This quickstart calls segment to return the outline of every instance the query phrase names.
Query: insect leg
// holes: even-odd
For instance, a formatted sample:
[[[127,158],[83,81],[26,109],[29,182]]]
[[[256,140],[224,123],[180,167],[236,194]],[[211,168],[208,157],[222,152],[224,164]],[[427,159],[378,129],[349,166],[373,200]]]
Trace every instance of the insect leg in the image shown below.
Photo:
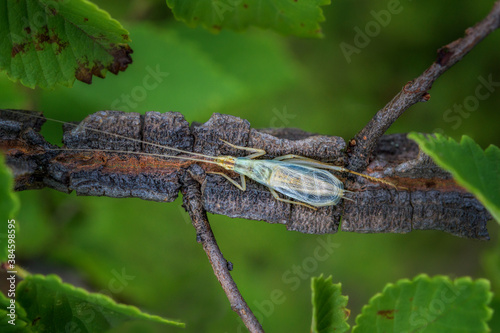
[[[269,188],[269,190],[276,200],[292,204],[301,205],[310,208],[314,210],[317,210],[317,208],[302,202],[294,201],[286,199],[280,198],[276,192],[276,191],[271,188]]]
[[[309,158],[298,155],[290,154],[286,155],[285,155],[274,158],[274,160],[281,161],[287,160],[291,160],[290,163],[298,164],[308,166],[321,168],[330,169],[336,171],[342,171],[347,170],[347,169],[326,163],[322,162]]]
[[[255,148],[245,147],[234,145],[226,141],[221,139],[221,141],[233,148],[243,150],[244,150],[255,153],[245,157],[251,159],[256,158],[262,156],[266,154],[266,151],[262,149]]]
[[[239,189],[243,191],[246,191],[246,184],[245,177],[244,175],[240,175],[241,179],[241,185],[239,184],[235,181],[225,174],[221,172],[212,172],[210,171],[206,173],[215,174],[217,174],[222,176],[232,183],[235,186]]]
[[[312,161],[319,162],[313,159],[298,155],[294,154],[288,154],[286,155],[279,156],[275,158],[274,159],[274,160],[283,161],[281,160],[294,159],[307,160]]]

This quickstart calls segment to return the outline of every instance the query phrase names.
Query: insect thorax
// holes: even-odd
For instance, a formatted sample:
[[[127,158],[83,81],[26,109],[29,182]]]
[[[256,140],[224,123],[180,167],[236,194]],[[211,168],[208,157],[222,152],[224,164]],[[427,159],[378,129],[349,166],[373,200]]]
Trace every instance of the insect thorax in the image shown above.
[[[265,185],[268,185],[271,176],[273,172],[274,163],[268,161],[247,159],[245,158],[237,158],[234,167],[234,171],[240,174],[242,174],[256,181]]]

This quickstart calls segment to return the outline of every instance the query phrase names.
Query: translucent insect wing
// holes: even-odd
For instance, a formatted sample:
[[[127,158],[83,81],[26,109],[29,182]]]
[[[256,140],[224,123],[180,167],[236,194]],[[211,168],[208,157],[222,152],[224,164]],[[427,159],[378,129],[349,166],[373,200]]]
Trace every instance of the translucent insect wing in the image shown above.
[[[328,171],[286,162],[276,162],[272,174],[267,185],[279,192],[291,198],[317,207],[333,205],[337,204],[343,196],[343,183]]]

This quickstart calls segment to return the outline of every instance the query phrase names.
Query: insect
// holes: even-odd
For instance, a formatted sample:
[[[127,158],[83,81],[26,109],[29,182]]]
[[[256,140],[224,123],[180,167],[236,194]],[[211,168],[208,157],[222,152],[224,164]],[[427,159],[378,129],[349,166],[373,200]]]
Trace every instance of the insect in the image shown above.
[[[183,150],[143,141],[81,125],[73,124],[58,120],[40,116],[30,115],[30,116],[77,127],[78,128],[105,134],[182,153],[189,156],[178,156],[157,154],[151,153],[101,149],[102,152],[123,153],[180,159],[212,164],[217,165],[227,170],[234,171],[240,175],[241,185],[224,173],[211,171],[206,173],[218,174],[222,176],[242,191],[246,190],[246,176],[267,187],[276,200],[292,204],[301,205],[313,209],[325,206],[335,205],[342,199],[353,200],[345,197],[345,193],[351,192],[344,189],[343,183],[329,171],[346,172],[360,176],[372,181],[378,182],[393,186],[393,184],[387,181],[352,171],[339,166],[332,165],[297,155],[291,154],[277,157],[270,160],[255,159],[266,154],[264,149],[237,146],[221,139],[227,145],[234,148],[247,151],[252,154],[244,157],[222,156],[212,156]],[[62,148],[53,150],[88,151],[91,149],[66,149]],[[26,114],[19,111],[9,110],[3,110],[9,112]],[[287,197],[282,199],[277,192]]]

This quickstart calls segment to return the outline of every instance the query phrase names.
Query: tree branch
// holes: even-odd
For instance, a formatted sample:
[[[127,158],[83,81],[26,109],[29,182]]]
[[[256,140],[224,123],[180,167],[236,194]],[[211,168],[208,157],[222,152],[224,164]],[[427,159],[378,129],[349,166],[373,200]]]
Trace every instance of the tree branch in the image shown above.
[[[348,168],[355,171],[362,171],[366,169],[375,147],[378,140],[397,119],[410,107],[419,102],[424,102],[429,100],[430,96],[427,91],[431,89],[433,83],[446,71],[459,61],[480,42],[493,31],[499,28],[500,24],[500,1],[496,1],[489,15],[473,27],[467,29],[463,38],[458,39],[439,49],[436,61],[421,75],[415,79],[407,83],[399,93],[382,109],[378,112],[363,129],[350,140],[348,150]]]
[[[238,314],[250,332],[264,332],[262,327],[240,293],[229,271],[228,263],[221,252],[218,246],[214,235],[212,231],[203,206],[199,183],[194,180],[190,174],[194,171],[190,169],[190,172],[183,175],[182,180],[183,206],[188,211],[197,234],[197,241],[202,244],[203,248],[207,255],[214,272],[226,295],[230,303],[232,310]],[[197,171],[194,165],[191,169],[195,169],[199,175],[203,173],[198,166]]]
[[[145,141],[214,156],[227,155],[242,156],[246,153],[227,147],[221,139],[240,145],[265,149],[269,153],[263,158],[271,158],[287,154],[296,154],[343,166],[345,143],[340,137],[315,135],[298,130],[286,129],[252,129],[248,121],[227,115],[214,114],[206,123],[190,127],[181,114],[172,112],[165,113],[149,112],[144,115],[114,111],[96,112],[77,125],[65,125],[64,142],[68,149],[62,150],[46,142],[39,132],[42,122],[34,112],[15,113],[0,109],[0,149],[5,151],[7,164],[14,170],[16,190],[23,190],[48,187],[65,192],[75,191],[79,195],[106,196],[119,198],[132,197],[169,203],[175,200],[181,187],[181,177],[194,162],[169,158],[173,153],[167,149],[139,143]],[[378,183],[371,183],[361,178],[345,181],[346,188],[354,192],[348,196],[356,202],[343,201],[338,205],[314,209],[276,201],[266,187],[250,180],[246,191],[242,192],[220,176],[206,173],[196,179],[200,182],[204,209],[210,213],[287,225],[286,229],[313,234],[336,233],[343,218],[341,229],[345,231],[368,233],[381,232],[404,233],[414,230],[441,230],[460,237],[488,239],[486,223],[491,217],[478,201],[454,182],[450,174],[441,170],[424,154],[419,152],[418,146],[403,134],[382,136],[373,154],[373,159],[365,174],[385,179],[410,190],[397,190]],[[200,163],[200,168],[205,171],[224,171],[212,165]],[[151,153],[162,154],[158,156],[143,155]],[[118,133],[119,138],[108,133]]]

